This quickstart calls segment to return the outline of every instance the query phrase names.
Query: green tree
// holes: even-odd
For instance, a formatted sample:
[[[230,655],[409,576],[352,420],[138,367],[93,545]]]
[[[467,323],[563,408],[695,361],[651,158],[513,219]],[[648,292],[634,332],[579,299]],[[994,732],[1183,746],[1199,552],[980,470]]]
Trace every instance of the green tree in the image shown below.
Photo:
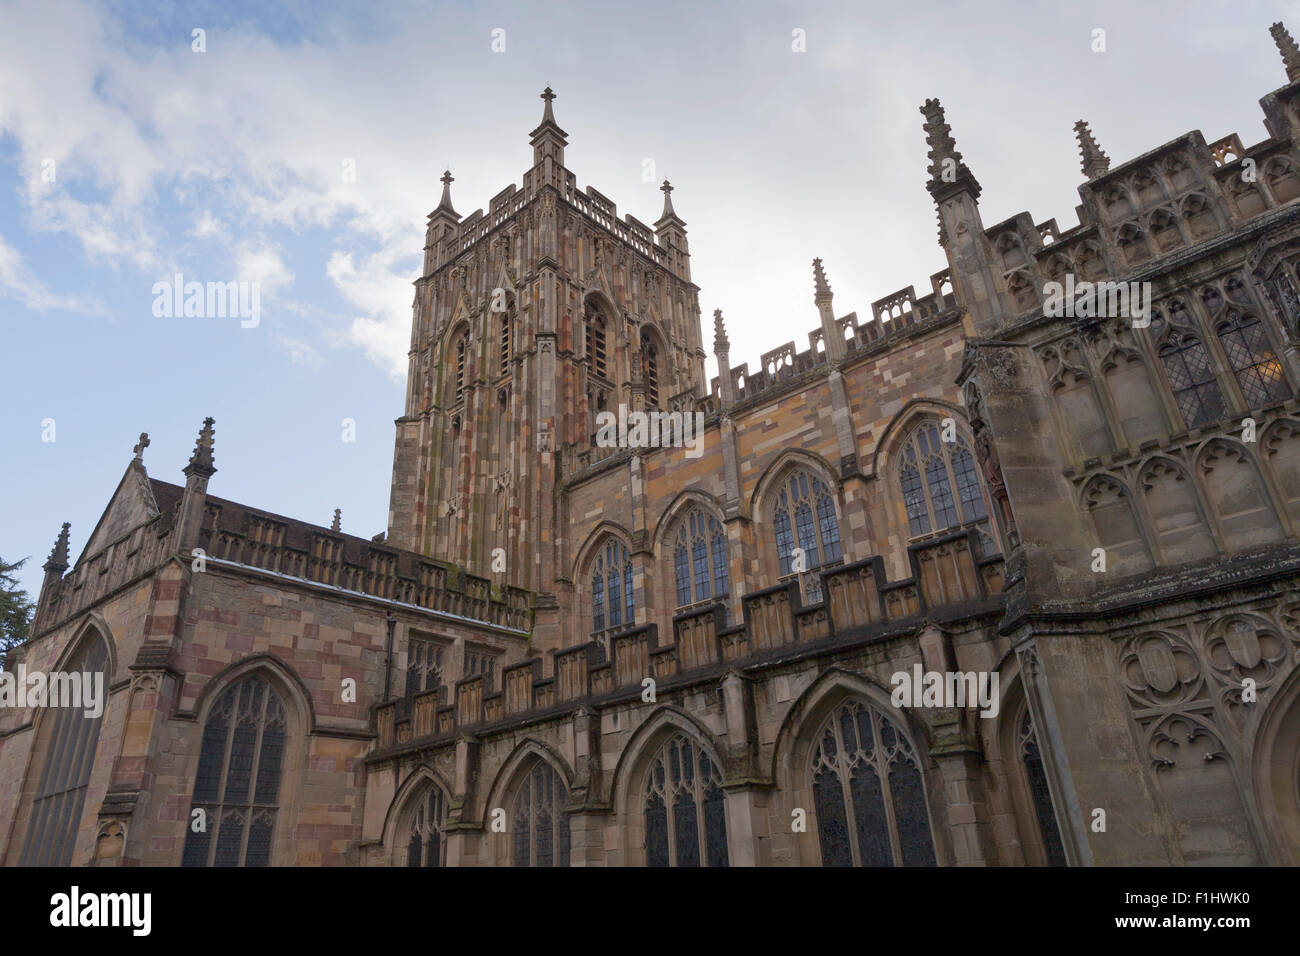
[[[34,606],[27,593],[21,589],[15,573],[23,567],[27,559],[23,559],[13,563],[7,563],[0,557],[0,660],[8,650],[27,639],[34,610]]]

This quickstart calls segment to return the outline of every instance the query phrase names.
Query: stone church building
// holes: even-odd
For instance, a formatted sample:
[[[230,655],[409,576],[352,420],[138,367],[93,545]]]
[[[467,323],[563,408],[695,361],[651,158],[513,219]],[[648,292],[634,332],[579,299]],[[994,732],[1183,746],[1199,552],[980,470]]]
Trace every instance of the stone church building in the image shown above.
[[[718,377],[711,380],[686,225],[665,182],[662,217],[640,223],[569,170],[549,88],[524,176],[467,217],[453,209],[450,174],[429,221],[414,302],[407,395],[397,429],[388,531],[370,540],[214,496],[216,431],[208,418],[179,484],[149,476],[142,443],[75,564],[65,524],[47,564],[31,639],[8,656],[7,671],[102,673],[108,698],[100,716],[69,707],[0,708],[0,863],[7,865],[575,866],[1300,864],[1300,51],[1280,23],[1272,28],[1288,82],[1260,100],[1267,136],[1254,144],[1192,132],[1112,164],[1083,121],[1075,125],[1083,161],[1076,225],[1019,213],[986,225],[980,195],[937,99],[921,105],[943,261],[927,289],[901,288],[859,314],[834,307],[830,264],[813,261],[807,335],[733,367],[722,311],[711,314]],[[605,416],[653,412],[678,426],[703,421],[697,444],[599,440]],[[900,702],[895,687],[932,673],[945,690],[989,688],[992,700],[928,693]]]

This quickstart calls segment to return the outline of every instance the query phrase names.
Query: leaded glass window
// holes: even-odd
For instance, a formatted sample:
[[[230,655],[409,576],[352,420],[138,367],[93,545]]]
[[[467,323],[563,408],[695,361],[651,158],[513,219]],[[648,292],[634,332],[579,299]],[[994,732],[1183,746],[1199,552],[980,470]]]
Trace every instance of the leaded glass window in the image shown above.
[[[679,523],[674,552],[674,568],[678,608],[684,608],[694,604],[725,597],[729,591],[729,574],[726,563],[726,533],[720,522],[711,515],[698,508],[692,508]]]
[[[193,825],[188,828],[182,866],[269,866],[273,834],[277,816],[282,765],[287,736],[287,715],[282,700],[267,680],[255,674],[232,685],[216,700],[205,722],[189,820],[194,821],[193,810],[202,809],[206,827],[197,833]]]
[[[32,806],[29,829],[21,862],[22,866],[67,866],[71,865],[96,751],[103,714],[93,717],[87,715],[84,707],[61,706],[46,709],[42,719],[42,732],[46,722],[52,723],[45,743],[45,758]],[[61,673],[86,675],[103,674],[102,692],[107,695],[107,644],[97,635],[86,639]]]
[[[513,866],[528,867],[570,866],[570,821],[565,809],[569,800],[569,792],[552,766],[543,760],[537,759],[517,790],[511,817],[511,858]]]
[[[444,867],[446,860],[447,798],[438,786],[430,784],[419,798],[411,815],[407,836],[407,867]]]
[[[1226,320],[1218,325],[1216,332],[1248,408],[1255,409],[1286,399],[1290,394],[1280,363],[1267,338],[1264,327],[1258,318],[1251,314],[1241,314],[1229,308]]]
[[[592,573],[593,633],[635,624],[635,598],[632,563],[626,547],[621,541],[611,538],[599,549]]]
[[[781,579],[799,574],[805,601],[809,604],[819,603],[823,598],[820,577],[816,570],[840,562],[842,554],[836,509],[832,490],[820,479],[803,470],[796,470],[783,480],[776,494],[772,515]],[[802,551],[803,567],[800,571],[795,565],[795,547]]]
[[[647,866],[728,866],[724,796],[721,772],[703,748],[686,735],[678,733],[662,747],[653,759],[646,779],[644,812]]]
[[[1048,865],[1053,866],[1065,866],[1066,862],[1060,831],[1031,715],[1027,705],[1022,705],[1022,711],[1017,730],[1019,754],[1025,770],[1029,792]]]
[[[1225,406],[1204,345],[1195,335],[1171,327],[1168,337],[1158,352],[1178,407],[1188,427],[1194,427],[1221,419],[1225,414]]]
[[[922,774],[912,745],[889,716],[857,700],[839,706],[819,729],[811,763],[812,788],[823,866],[935,866],[936,861]]]
[[[964,435],[953,430],[952,441],[944,441],[937,421],[927,420],[914,430],[902,446],[899,470],[900,483],[911,536],[916,537],[970,523],[987,523],[988,511],[984,492],[969,445]]]

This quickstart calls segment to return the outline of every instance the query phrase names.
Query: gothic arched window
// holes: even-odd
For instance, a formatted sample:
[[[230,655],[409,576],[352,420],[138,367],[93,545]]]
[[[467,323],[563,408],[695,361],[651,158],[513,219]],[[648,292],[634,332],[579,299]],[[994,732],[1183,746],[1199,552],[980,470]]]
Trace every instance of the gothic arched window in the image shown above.
[[[858,700],[840,705],[823,724],[817,736],[811,764],[812,786],[822,860],[824,866],[932,866],[937,864],[929,820],[924,781],[912,746],[890,717]]]
[[[1242,314],[1230,309],[1226,320],[1217,326],[1216,333],[1236,379],[1248,408],[1254,409],[1286,399],[1290,394],[1280,363],[1267,338],[1263,325],[1254,314]]]
[[[939,422],[927,420],[915,429],[902,446],[899,469],[899,477],[908,518],[910,535],[914,537],[969,523],[986,521],[988,512],[974,457],[965,437],[953,428],[951,441],[944,441]]]
[[[32,806],[28,833],[20,866],[67,866],[71,865],[98,742],[108,684],[106,642],[97,634],[88,638],[63,669],[64,673],[86,676],[101,675],[100,695],[101,711],[98,716],[88,716],[84,707],[60,706],[46,709],[42,717],[44,763]]]
[[[717,766],[704,749],[684,734],[677,734],[662,747],[652,761],[646,780],[644,809],[647,866],[728,866],[724,795],[721,788],[722,776]]]
[[[447,801],[442,789],[431,782],[419,798],[411,815],[407,831],[407,867],[439,867],[445,865],[446,853]]]
[[[692,508],[680,522],[674,548],[674,567],[678,608],[704,601],[723,597],[729,593],[729,579],[726,550],[726,532],[717,519],[698,508]]]
[[[182,866],[265,866],[270,865],[273,833],[278,810],[282,764],[287,738],[287,718],[283,701],[265,678],[255,675],[242,679],[224,691],[211,708],[204,728]],[[204,827],[196,832],[193,811],[201,809]]]
[[[585,311],[586,343],[588,366],[591,373],[601,378],[607,378],[606,345],[606,326],[604,316],[594,302],[588,302]]]
[[[773,520],[780,571],[782,579],[800,573],[807,601],[814,605],[822,600],[821,582],[814,570],[840,561],[842,554],[837,515],[831,489],[820,479],[801,469],[793,472],[780,485],[773,508]],[[796,546],[802,553],[802,568],[796,565]]]
[[[570,819],[564,811],[570,796],[560,777],[549,763],[539,758],[521,782],[516,793],[511,819],[512,847],[512,865],[519,867],[570,866]]]
[[[611,538],[599,550],[592,572],[593,631],[598,632],[624,626],[631,626],[635,621],[635,604],[632,563],[625,545],[617,539]]]
[[[1173,328],[1158,352],[1179,409],[1189,428],[1221,419],[1225,413],[1225,406],[1204,345],[1195,335]]]
[[[1030,797],[1032,802],[1047,862],[1051,866],[1065,866],[1066,862],[1059,828],[1030,712],[1026,703],[1022,705],[1022,712],[1017,724],[1017,743],[1020,759],[1024,768]]]

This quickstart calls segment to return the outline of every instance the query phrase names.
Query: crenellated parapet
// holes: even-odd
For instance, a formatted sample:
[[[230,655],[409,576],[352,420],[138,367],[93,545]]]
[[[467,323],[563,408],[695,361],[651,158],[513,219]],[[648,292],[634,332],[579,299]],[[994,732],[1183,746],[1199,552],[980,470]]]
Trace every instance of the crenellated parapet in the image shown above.
[[[917,299],[914,286],[909,286],[872,303],[872,317],[861,321],[856,311],[833,320],[845,347],[843,362],[885,354],[897,348],[905,348],[915,337],[960,320],[960,306],[952,286],[950,271],[945,268],[930,277],[932,292]],[[747,363],[728,369],[737,405],[763,394],[770,396],[775,388],[801,380],[805,374],[830,367],[832,359],[826,347],[826,330],[819,326],[807,333],[808,348],[801,352],[793,340],[762,354],[756,370],[751,371]],[[711,393],[714,400],[722,404],[722,385],[718,376],[711,381]]]
[[[517,722],[583,703],[639,696],[648,677],[660,687],[690,684],[726,670],[818,653],[844,644],[868,642],[917,632],[928,623],[982,615],[997,616],[1002,610],[1003,558],[982,554],[977,533],[967,529],[910,546],[910,577],[889,582],[880,556],[822,571],[824,601],[804,606],[796,580],[750,593],[742,599],[743,621],[730,625],[724,605],[717,603],[674,616],[671,639],[661,644],[658,625],[648,624],[552,652],[549,674],[542,658],[533,657],[502,668],[499,688],[482,674],[457,681],[450,701],[442,688],[414,696],[410,716],[399,718],[399,700],[379,705],[374,709],[379,752],[418,744],[507,721]]]

